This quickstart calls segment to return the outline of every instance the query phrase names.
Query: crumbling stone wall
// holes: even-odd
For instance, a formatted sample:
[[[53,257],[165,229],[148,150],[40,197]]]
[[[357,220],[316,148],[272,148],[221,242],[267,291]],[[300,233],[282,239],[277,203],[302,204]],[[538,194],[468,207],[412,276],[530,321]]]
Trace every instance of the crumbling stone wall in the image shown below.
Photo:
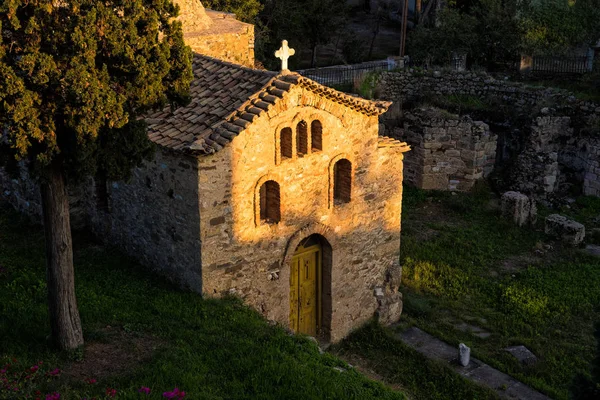
[[[485,72],[431,71],[418,71],[407,69],[402,71],[382,72],[379,78],[377,91],[382,99],[393,101],[408,101],[418,98],[427,93],[438,95],[468,95],[477,96],[482,98],[491,97],[497,98],[513,106],[518,110],[528,111],[533,105],[550,104],[559,104],[563,107],[570,108],[571,113],[580,113],[584,115],[600,115],[600,105],[587,101],[578,100],[573,94],[567,91],[553,88],[530,86],[522,83],[496,79]]]
[[[500,190],[518,190],[541,199],[563,194],[598,193],[594,188],[596,177],[593,143],[600,134],[600,107],[595,103],[579,100],[571,93],[560,89],[528,86],[518,82],[496,79],[484,72],[419,71],[411,69],[401,71],[383,72],[378,83],[378,92],[381,98],[397,102],[396,113],[388,114],[388,123],[397,124],[407,111],[402,109],[402,103],[420,99],[427,94],[440,96],[455,95],[465,95],[500,100],[499,104],[505,104],[510,111],[505,120],[497,121],[503,115],[493,110],[476,112],[477,118],[492,125],[492,132],[499,136],[495,168],[502,173],[496,181]]]
[[[590,140],[586,144],[587,146],[586,151],[587,155],[585,165],[584,188],[584,193],[587,195],[600,196],[600,138],[595,138]]]
[[[560,145],[559,138],[573,136],[570,117],[558,117],[546,115],[537,117],[531,127],[524,149],[517,157],[514,164],[510,166],[510,176],[509,189],[530,195],[554,193],[557,188],[559,173],[559,157]]]
[[[395,130],[394,136],[407,142],[413,150],[407,153],[405,163],[405,180],[411,184],[424,189],[449,190],[458,190],[465,191],[471,189],[477,180],[487,177],[493,169],[496,155],[497,136],[490,133],[489,126],[481,121],[474,121],[468,116],[461,117],[436,108],[423,108],[411,110],[404,115],[404,128]]]

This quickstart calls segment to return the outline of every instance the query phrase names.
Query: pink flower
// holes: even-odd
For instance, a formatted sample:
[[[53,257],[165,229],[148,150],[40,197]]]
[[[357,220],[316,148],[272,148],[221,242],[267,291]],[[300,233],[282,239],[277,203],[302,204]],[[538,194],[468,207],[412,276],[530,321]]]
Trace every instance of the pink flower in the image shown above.
[[[89,384],[93,384],[97,383],[97,380],[93,378],[88,378],[84,381]]]
[[[162,396],[168,399],[180,399],[185,397],[185,393],[184,391],[180,391],[178,388],[174,388],[174,390],[170,392],[164,392]]]
[[[58,392],[54,392],[54,393],[46,395],[46,400],[59,400],[60,398],[60,394]]]
[[[151,393],[151,389],[147,387],[142,387],[137,391],[140,393],[149,394]]]
[[[0,375],[2,375],[6,374],[7,370],[7,368],[2,368],[4,369],[0,369]]]
[[[37,365],[35,365],[31,367],[30,370],[32,372],[36,372],[39,368],[39,366]]]
[[[117,390],[109,387],[109,388],[106,389],[106,395],[109,397],[114,398],[116,396],[117,392]]]
[[[53,370],[49,372],[48,371],[48,375],[52,376],[56,376],[60,374],[61,370],[57,368]]]

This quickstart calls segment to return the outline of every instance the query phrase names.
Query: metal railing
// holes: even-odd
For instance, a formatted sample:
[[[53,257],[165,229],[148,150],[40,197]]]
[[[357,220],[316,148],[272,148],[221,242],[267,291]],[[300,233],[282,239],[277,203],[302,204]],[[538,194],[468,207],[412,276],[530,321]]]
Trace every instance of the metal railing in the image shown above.
[[[555,74],[559,75],[564,74],[584,74],[592,71],[593,65],[593,57],[587,56],[534,56],[532,60],[531,72],[535,73],[550,74]]]
[[[391,58],[386,60],[369,62],[359,64],[347,65],[341,65],[328,67],[299,70],[297,72],[306,77],[326,86],[333,86],[337,85],[350,84],[355,82],[355,80],[370,72],[383,71],[389,71],[401,66],[396,59]]]

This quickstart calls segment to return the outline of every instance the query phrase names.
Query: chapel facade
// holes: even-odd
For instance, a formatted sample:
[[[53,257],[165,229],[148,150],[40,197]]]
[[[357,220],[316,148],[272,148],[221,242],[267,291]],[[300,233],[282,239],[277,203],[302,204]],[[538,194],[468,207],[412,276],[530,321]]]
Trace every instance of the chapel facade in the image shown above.
[[[399,258],[403,168],[403,154],[409,146],[380,134],[379,117],[391,103],[371,101],[333,90],[287,69],[279,73],[254,69],[222,59],[235,60],[241,54],[194,54],[191,104],[173,111],[168,108],[148,116],[149,138],[158,145],[155,158],[134,171],[130,182],[94,182],[79,189],[89,225],[99,238],[117,245],[144,264],[183,286],[207,296],[236,295],[267,317],[297,332],[336,342],[377,313],[384,323],[398,320],[402,307],[401,294],[398,290],[400,275]],[[24,193],[26,176],[21,180],[8,180],[0,173],[4,196],[20,209],[35,209],[37,200]],[[193,1],[191,9],[185,7],[187,0],[179,0],[184,20],[200,21],[201,14],[192,18],[187,12],[203,12]]]

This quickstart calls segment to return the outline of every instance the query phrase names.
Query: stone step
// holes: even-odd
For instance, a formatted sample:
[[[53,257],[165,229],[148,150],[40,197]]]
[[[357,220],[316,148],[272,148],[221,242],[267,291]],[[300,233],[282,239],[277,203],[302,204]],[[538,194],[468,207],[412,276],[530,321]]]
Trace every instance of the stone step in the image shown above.
[[[475,358],[471,358],[469,364],[465,367],[461,366],[457,361],[458,353],[458,348],[450,345],[440,340],[416,327],[412,327],[396,335],[396,338],[419,352],[427,357],[444,363],[461,375],[483,386],[489,387],[497,393],[502,399],[535,400],[551,400],[548,396],[542,394],[510,376],[501,372],[494,368]]]

